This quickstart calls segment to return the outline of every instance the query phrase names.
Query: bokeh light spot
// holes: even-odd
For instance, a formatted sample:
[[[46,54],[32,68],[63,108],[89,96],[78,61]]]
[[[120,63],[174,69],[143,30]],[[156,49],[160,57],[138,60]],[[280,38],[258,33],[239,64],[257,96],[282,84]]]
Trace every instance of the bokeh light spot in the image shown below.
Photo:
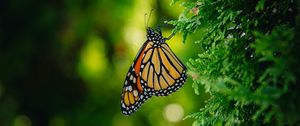
[[[49,126],[65,126],[65,122],[64,118],[63,118],[59,116],[54,116],[50,121]]]
[[[94,35],[92,35],[88,40],[87,45],[85,45],[85,46],[81,52],[80,62],[79,66],[79,70],[81,74],[84,78],[96,78],[104,71],[107,66],[107,60],[105,56],[105,51],[104,44],[103,40],[98,37]]]
[[[184,113],[184,111],[181,105],[177,104],[170,104],[166,106],[164,112],[164,116],[167,121],[175,123],[181,121],[183,117]]]
[[[20,115],[16,117],[14,121],[14,126],[31,126],[31,122],[29,118],[25,115]]]

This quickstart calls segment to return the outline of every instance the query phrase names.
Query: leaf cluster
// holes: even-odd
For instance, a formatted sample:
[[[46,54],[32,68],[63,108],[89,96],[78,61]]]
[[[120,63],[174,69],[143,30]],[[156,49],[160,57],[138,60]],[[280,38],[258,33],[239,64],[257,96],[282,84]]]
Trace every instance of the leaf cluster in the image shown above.
[[[298,1],[290,0],[283,1],[279,0],[247,0],[243,1],[231,0],[210,0],[184,1],[175,0],[173,3],[179,2],[186,9],[180,16],[178,20],[168,22],[176,26],[174,31],[179,31],[183,33],[183,40],[186,41],[188,35],[195,34],[200,30],[205,34],[204,37],[199,38],[194,42],[201,45],[203,52],[198,54],[198,58],[192,59],[188,62],[189,70],[194,81],[193,87],[198,95],[198,86],[204,85],[205,89],[211,96],[207,102],[205,107],[186,117],[196,119],[194,125],[215,125],[219,124],[224,125],[294,125],[300,123],[300,109],[299,88],[299,79],[300,71],[298,51],[299,47],[299,13],[298,15],[299,5]]]

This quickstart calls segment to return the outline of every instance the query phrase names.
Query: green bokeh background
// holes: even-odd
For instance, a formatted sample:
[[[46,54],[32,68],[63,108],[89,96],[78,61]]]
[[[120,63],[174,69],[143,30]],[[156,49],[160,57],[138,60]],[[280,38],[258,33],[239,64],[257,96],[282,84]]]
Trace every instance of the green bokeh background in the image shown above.
[[[48,0],[44,1],[32,0],[5,0],[0,2],[0,126],[142,126],[177,126],[192,125],[193,119],[183,120],[184,116],[200,109],[209,95],[202,93],[197,97],[192,88],[192,82],[189,78],[186,84],[178,91],[167,97],[154,97],[149,100],[132,116],[124,116],[120,109],[120,97],[126,73],[140,47],[145,40],[144,14],[149,12],[154,9],[148,26],[155,27],[167,20],[177,19],[184,8],[177,4],[170,6],[171,0],[116,0],[112,1],[106,0]],[[193,37],[189,38],[185,44],[182,41],[181,34],[177,33],[168,43],[177,56],[185,63],[191,58],[196,57],[199,51],[192,42]],[[168,26],[163,29],[163,36],[171,35],[172,26]],[[184,115],[180,116],[180,109],[171,109],[171,113],[167,108],[174,105],[182,109]],[[175,122],[169,119],[170,115],[179,118]]]

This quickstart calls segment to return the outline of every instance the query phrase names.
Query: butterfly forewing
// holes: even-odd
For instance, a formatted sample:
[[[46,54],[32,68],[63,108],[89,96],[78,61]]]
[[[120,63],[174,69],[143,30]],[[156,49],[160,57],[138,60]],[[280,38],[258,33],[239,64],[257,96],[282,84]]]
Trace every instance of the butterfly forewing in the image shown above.
[[[174,54],[165,42],[155,47],[150,48],[149,50],[144,53],[147,54],[148,52],[152,52],[152,57],[150,58],[145,58],[143,59],[143,63],[144,69],[141,70],[142,74],[141,78],[145,83],[142,84],[145,86],[145,90],[146,90],[152,95],[161,96],[165,96],[173,92],[174,92],[181,87],[184,83],[186,79],[186,68],[181,62]]]

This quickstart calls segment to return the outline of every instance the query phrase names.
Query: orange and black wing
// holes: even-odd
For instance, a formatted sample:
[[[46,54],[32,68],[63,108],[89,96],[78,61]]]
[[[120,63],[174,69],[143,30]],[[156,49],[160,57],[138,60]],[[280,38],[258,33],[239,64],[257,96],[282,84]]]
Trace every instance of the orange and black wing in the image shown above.
[[[186,79],[186,68],[180,60],[179,60],[166,43],[155,43],[151,41],[146,41],[140,50],[128,72],[125,81],[121,97],[121,106],[123,114],[129,115],[136,111],[147,99],[154,95],[159,96],[164,96],[168,95],[173,92],[177,91],[184,83]]]
[[[122,92],[121,99],[121,105],[122,113],[126,115],[129,115],[136,111],[147,99],[151,97],[147,91],[145,89],[144,91],[144,86],[140,83],[144,81],[141,80],[141,66],[144,54],[144,53],[152,47],[152,44],[148,42],[145,42],[145,43],[139,51],[135,59],[128,72],[125,80],[124,85]]]
[[[141,72],[141,83],[144,87],[144,89],[148,92],[150,96],[152,95],[161,96],[165,96],[179,89],[184,83],[186,79],[186,68],[180,60],[179,60],[166,43],[163,43],[158,46],[154,47],[152,47],[144,52],[144,58],[143,56],[141,67],[142,67]]]

